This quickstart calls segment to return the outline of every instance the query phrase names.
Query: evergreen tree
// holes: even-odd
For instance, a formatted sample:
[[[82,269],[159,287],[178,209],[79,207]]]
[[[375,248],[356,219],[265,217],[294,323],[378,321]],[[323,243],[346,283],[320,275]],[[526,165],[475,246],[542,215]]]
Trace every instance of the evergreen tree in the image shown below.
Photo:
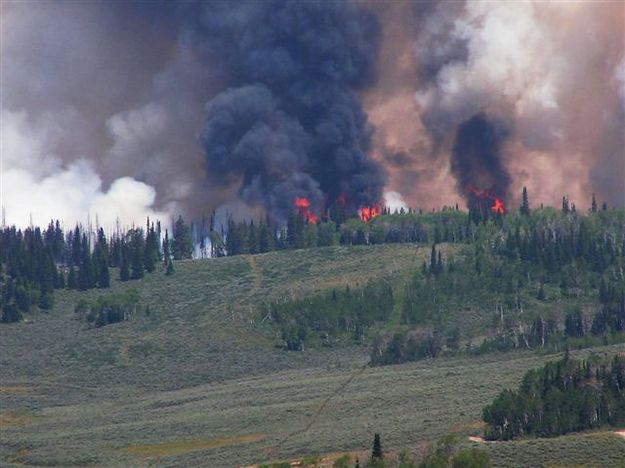
[[[41,291],[40,294],[38,303],[38,307],[43,310],[48,310],[52,309],[54,303],[54,299],[53,295],[51,291]]]
[[[174,236],[172,244],[173,256],[175,260],[188,259],[192,257],[193,245],[190,228],[185,223],[181,215],[179,216],[174,226],[174,230],[173,234]]]
[[[527,215],[530,213],[529,203],[528,199],[528,195],[526,187],[524,185],[522,192],[522,201],[520,209],[521,213]]]
[[[159,244],[156,230],[154,228],[154,224],[150,225],[148,218],[148,225],[146,238],[145,245],[144,258],[144,262],[145,270],[149,272],[154,272],[156,265],[156,263],[159,259],[160,254],[159,249]]]
[[[80,265],[81,260],[82,256],[81,249],[81,232],[79,226],[77,225],[74,230],[73,237],[71,241],[72,261],[73,265]]]
[[[571,210],[570,209],[569,201],[567,197],[565,196],[563,196],[562,201],[562,213],[567,214],[569,214]]]
[[[251,220],[248,230],[247,241],[248,251],[251,255],[257,253],[260,251],[259,240],[257,229],[255,225],[253,220]]]
[[[170,259],[171,259],[171,243],[169,239],[168,232],[166,228],[165,235],[163,242],[163,260],[165,264],[168,264]]]
[[[374,439],[372,449],[372,454],[371,456],[372,460],[376,460],[375,459],[379,460],[383,458],[383,454],[381,444],[380,436],[377,432],[374,436]]]
[[[591,212],[596,213],[597,211],[597,204],[595,196],[595,194],[593,191],[592,195]]]
[[[258,234],[258,251],[262,253],[268,252],[274,249],[273,237],[267,223],[261,223]]]
[[[19,322],[22,318],[22,313],[14,303],[5,303],[2,308],[2,314],[0,318],[0,321],[4,323],[10,323]]]
[[[432,244],[430,259],[430,261],[429,270],[431,274],[436,274],[437,272],[437,257],[436,244]]]
[[[76,272],[73,266],[70,266],[67,279],[67,288],[70,289],[76,289],[77,287],[77,281]]]
[[[108,247],[105,235],[103,229],[99,228],[95,251],[94,253],[95,265],[97,272],[97,284],[99,288],[106,288],[110,287],[110,278],[108,258]]]
[[[108,266],[103,260],[99,265],[98,270],[98,288],[106,288],[110,287],[110,274]]]
[[[83,233],[81,241],[80,256],[81,254],[80,265],[78,272],[78,288],[81,290],[86,290],[95,287],[96,283],[96,269],[89,246],[89,242],[85,233]]]
[[[131,258],[130,256],[131,278],[134,279],[141,279],[144,275],[144,264],[145,242],[143,230],[139,228],[137,228],[131,231],[130,252]]]
[[[174,266],[172,261],[170,257],[168,260],[166,271],[166,275],[168,276],[173,274],[175,270],[174,271]]]

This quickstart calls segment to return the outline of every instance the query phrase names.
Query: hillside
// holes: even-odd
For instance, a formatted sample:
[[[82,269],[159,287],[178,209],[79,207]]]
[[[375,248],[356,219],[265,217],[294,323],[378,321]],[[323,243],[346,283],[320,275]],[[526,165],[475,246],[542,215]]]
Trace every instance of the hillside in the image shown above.
[[[95,329],[78,320],[73,308],[80,298],[98,296],[101,291],[58,291],[55,307],[50,313],[32,313],[25,322],[0,326],[2,349],[2,442],[0,458],[13,464],[49,465],[132,465],[187,466],[194,463],[225,466],[368,447],[373,432],[381,432],[388,447],[419,447],[445,433],[479,434],[481,410],[503,387],[517,385],[524,372],[554,357],[529,351],[471,357],[448,357],[380,368],[367,368],[368,347],[351,345],[289,352],[276,348],[276,330],[258,316],[257,305],[265,301],[303,297],[343,285],[363,286],[369,278],[386,277],[398,291],[409,281],[411,273],[430,257],[430,246],[394,245],[329,247],[214,259],[176,262],[174,276],[166,277],[161,269],[139,281],[113,282],[113,292],[137,287],[144,306],[127,321]],[[505,466],[518,446],[521,461],[526,441],[488,445],[495,464]],[[606,435],[596,449],[606,451],[623,449],[625,440]],[[443,255],[450,258],[460,249],[458,245],[441,245]],[[625,344],[594,349],[598,352],[625,351]],[[393,312],[397,320],[402,308],[399,302]]]

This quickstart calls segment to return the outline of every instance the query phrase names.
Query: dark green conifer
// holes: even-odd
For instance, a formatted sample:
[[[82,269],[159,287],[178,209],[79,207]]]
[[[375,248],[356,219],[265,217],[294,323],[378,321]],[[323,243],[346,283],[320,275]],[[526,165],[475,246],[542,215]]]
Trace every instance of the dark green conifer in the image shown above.
[[[144,263],[145,241],[143,230],[139,228],[137,228],[131,231],[131,245],[130,243],[131,256],[130,260],[131,274],[131,279],[141,279],[144,275]]]
[[[77,281],[76,272],[73,266],[70,266],[67,279],[67,288],[70,289],[76,289],[77,287]]]
[[[522,200],[520,210],[521,213],[526,215],[530,213],[529,203],[528,199],[528,195],[526,187],[524,185],[522,192]]]
[[[171,258],[168,261],[166,271],[166,275],[168,276],[173,274],[175,270],[174,271],[174,266],[172,261]]]
[[[192,257],[193,249],[193,243],[189,226],[183,220],[182,216],[179,216],[174,226],[174,230],[173,234],[174,236],[172,244],[173,256],[175,260],[188,259]]]
[[[381,444],[380,436],[377,432],[374,436],[374,439],[372,449],[372,454],[371,456],[372,460],[376,460],[375,459],[379,460],[383,458],[383,454]]]

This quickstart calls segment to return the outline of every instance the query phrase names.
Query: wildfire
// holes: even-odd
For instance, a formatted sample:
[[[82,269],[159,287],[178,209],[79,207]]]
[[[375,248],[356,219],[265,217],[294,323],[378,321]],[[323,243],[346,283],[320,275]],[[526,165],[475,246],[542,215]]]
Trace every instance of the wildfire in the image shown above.
[[[303,197],[296,197],[294,202],[294,206],[299,214],[301,214],[307,222],[312,223],[316,223],[318,219],[316,215],[311,212],[310,209],[311,203],[307,198]]]
[[[480,190],[473,187],[469,185],[466,190],[479,198],[485,198],[491,200],[493,203],[491,210],[493,213],[502,215],[505,214],[506,209],[503,200],[497,197],[490,192],[486,190]]]
[[[361,220],[367,222],[381,214],[381,210],[380,206],[376,204],[376,205],[362,207],[358,210],[358,214]]]

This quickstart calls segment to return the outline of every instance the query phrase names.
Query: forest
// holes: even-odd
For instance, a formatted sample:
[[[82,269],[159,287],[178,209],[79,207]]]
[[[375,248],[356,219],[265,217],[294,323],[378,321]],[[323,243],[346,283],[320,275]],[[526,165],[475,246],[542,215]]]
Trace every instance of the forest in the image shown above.
[[[386,322],[394,305],[393,292],[389,283],[385,281],[369,281],[364,288],[352,290],[348,286],[343,290],[332,289],[329,293],[294,301],[277,302],[265,305],[262,309],[262,314],[269,318],[279,326],[285,349],[297,351],[302,350],[305,342],[314,342],[316,338],[322,345],[332,346],[344,335],[354,342],[363,343],[366,329],[376,322]]]
[[[625,357],[617,355],[609,359],[597,357],[593,359],[583,360],[571,359],[567,353],[562,360],[547,363],[542,369],[527,371],[517,391],[504,389],[495,400],[483,409],[483,420],[487,424],[486,437],[492,440],[507,440],[526,435],[535,435],[543,437],[551,437],[577,431],[595,428],[605,425],[619,426],[625,423]]]
[[[103,228],[86,229],[78,224],[72,231],[64,232],[59,221],[51,221],[47,228],[30,227],[23,230],[7,227],[0,230],[0,293],[2,300],[2,310],[0,321],[7,323],[20,321],[34,306],[43,311],[51,310],[54,303],[54,290],[63,288],[83,291],[96,288],[103,289],[109,288],[111,283],[111,269],[116,269],[120,281],[139,280],[147,273],[154,272],[158,263],[163,261],[166,274],[173,273],[173,260],[192,258],[193,244],[189,227],[180,216],[174,224],[173,236],[170,240],[168,229],[162,234],[160,224],[147,220],[145,229],[136,226],[123,232],[119,229],[107,237]]]

